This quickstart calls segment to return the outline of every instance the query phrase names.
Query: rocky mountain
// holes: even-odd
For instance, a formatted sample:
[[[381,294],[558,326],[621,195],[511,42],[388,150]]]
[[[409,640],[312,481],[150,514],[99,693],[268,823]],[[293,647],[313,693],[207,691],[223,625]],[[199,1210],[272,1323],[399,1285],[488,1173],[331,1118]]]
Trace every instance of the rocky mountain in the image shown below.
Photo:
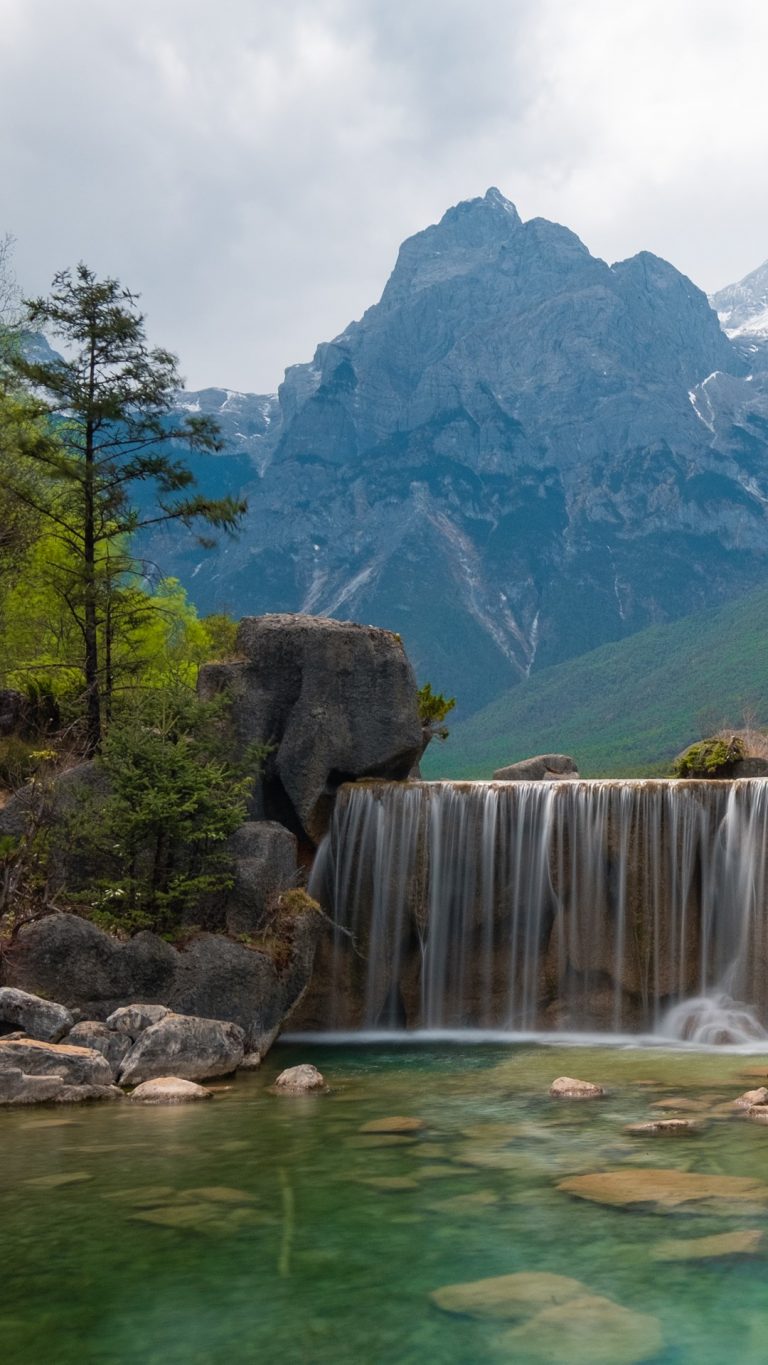
[[[751,369],[763,370],[768,369],[768,260],[736,284],[729,285],[710,297],[711,306],[717,311],[722,328],[747,360]]]
[[[152,556],[187,582],[202,610],[226,608],[237,614],[295,610],[376,623],[400,632],[422,678],[457,695],[466,714],[531,672],[644,628],[733,597],[768,579],[768,387],[751,369],[749,351],[725,336],[705,295],[673,266],[646,252],[611,266],[593,256],[570,230],[539,218],[524,223],[498,189],[459,205],[404,243],[380,301],[332,341],[319,345],[311,363],[289,368],[276,399],[212,390],[183,399],[221,416],[234,454],[206,463],[205,487],[244,486],[251,508],[243,535],[207,556],[179,540],[156,542]]]

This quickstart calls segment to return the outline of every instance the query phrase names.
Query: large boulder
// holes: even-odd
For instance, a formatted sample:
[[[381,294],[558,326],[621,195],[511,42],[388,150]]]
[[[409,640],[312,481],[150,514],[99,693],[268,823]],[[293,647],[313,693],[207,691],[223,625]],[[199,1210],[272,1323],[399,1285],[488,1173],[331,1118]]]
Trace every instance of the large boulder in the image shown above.
[[[282,825],[273,821],[250,821],[241,826],[230,839],[230,849],[234,860],[233,871],[233,884],[228,896],[225,909],[227,930],[233,934],[251,934],[260,927],[272,902],[279,892],[289,889],[296,884],[298,873],[296,836]]]
[[[52,995],[90,1020],[104,1021],[120,1007],[138,1001],[164,1006],[178,1013],[231,1021],[244,1028],[248,1052],[263,1055],[304,993],[311,976],[316,944],[324,923],[315,905],[300,891],[283,898],[292,905],[274,921],[268,943],[262,948],[248,947],[216,934],[199,934],[179,951],[152,933],[144,932],[122,943],[89,922],[71,914],[54,914],[22,926],[3,959],[7,984]]]
[[[95,1050],[67,1044],[49,1044],[30,1039],[14,1040],[0,1040],[0,1072],[17,1069],[28,1075],[47,1076],[57,1076],[70,1085],[110,1086],[114,1079],[113,1070],[104,1056]]]
[[[245,1033],[237,1025],[219,1020],[168,1013],[164,1018],[143,1031],[122,1065],[120,1072],[120,1084],[132,1086],[161,1077],[175,1076],[180,1079],[195,1081],[228,1074],[237,1069],[244,1055]]]
[[[579,779],[579,775],[576,764],[572,757],[560,753],[534,756],[496,770],[493,775],[494,781],[518,781]]]
[[[366,776],[405,779],[421,754],[422,736],[415,679],[399,636],[381,629],[306,615],[275,614],[242,619],[238,631],[236,661],[206,665],[200,672],[199,692],[206,699],[224,692],[232,697],[232,720],[239,749],[255,742],[275,745],[267,759],[254,814],[277,819],[316,842],[326,831],[335,793],[341,783]]]
[[[29,993],[6,986],[0,988],[0,1020],[2,1024],[20,1026],[29,1037],[46,1042],[57,1042],[70,1031],[74,1023],[73,1015],[63,1006]]]

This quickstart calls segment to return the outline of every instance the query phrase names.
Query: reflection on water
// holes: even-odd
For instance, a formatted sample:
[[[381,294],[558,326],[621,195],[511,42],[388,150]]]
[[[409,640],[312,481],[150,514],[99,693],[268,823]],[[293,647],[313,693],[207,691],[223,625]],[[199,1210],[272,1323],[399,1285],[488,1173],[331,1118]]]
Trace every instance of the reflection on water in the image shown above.
[[[637,1328],[635,1350],[656,1339],[654,1361],[678,1365],[763,1364],[768,1357],[768,1201],[768,1127],[731,1116],[729,1101],[768,1077],[768,1056],[634,1047],[538,1045],[452,1045],[280,1048],[259,1074],[245,1076],[207,1106],[139,1109],[129,1105],[0,1113],[4,1271],[0,1285],[0,1359],[12,1365],[187,1365],[265,1361],[344,1365],[472,1365],[484,1361],[586,1361],[577,1322],[657,1323],[660,1339]],[[429,1299],[441,1287],[523,1272],[544,1272],[577,1280],[593,1304],[559,1323],[556,1353],[530,1304],[516,1321],[448,1314]],[[605,1170],[636,1171],[639,1181],[659,1170],[756,1181],[753,1202],[723,1197],[701,1213],[694,1205],[613,1207],[575,1197],[558,1187],[576,1177]],[[279,1097],[265,1092],[278,1069],[308,1057],[322,1068],[334,1090],[329,1096]],[[623,1128],[660,1114],[695,1114],[705,1133],[671,1140],[631,1137]],[[609,1092],[601,1102],[571,1104],[549,1100],[548,1085],[562,1073],[600,1082]],[[397,1116],[423,1119],[422,1129],[361,1133],[364,1123]]]

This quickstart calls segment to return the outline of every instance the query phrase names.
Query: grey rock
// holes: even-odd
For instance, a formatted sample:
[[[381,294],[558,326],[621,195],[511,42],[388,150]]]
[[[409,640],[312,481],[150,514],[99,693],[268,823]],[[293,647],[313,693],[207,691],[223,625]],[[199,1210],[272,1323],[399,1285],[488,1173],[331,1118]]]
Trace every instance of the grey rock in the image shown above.
[[[421,753],[422,737],[414,675],[399,637],[385,630],[311,616],[276,614],[244,618],[240,623],[236,645],[242,661],[207,665],[200,670],[199,692],[206,699],[226,690],[232,696],[232,718],[239,746],[258,741],[276,745],[266,761],[260,807],[253,813],[282,820],[317,843],[327,828],[335,793],[341,783],[368,776],[405,779]]]
[[[213,1091],[191,1081],[173,1076],[162,1076],[144,1082],[136,1087],[130,1095],[132,1101],[147,1104],[178,1104],[213,1099]]]
[[[161,1021],[169,1012],[168,1007],[160,1004],[133,1004],[120,1007],[109,1015],[106,1021],[106,1028],[135,1041],[143,1031],[152,1025]]]
[[[248,1050],[264,1055],[287,1018],[299,1002],[310,979],[317,941],[324,927],[321,918],[309,913],[292,915],[282,930],[285,952],[279,964],[268,954],[213,934],[198,935],[180,952],[150,933],[142,933],[124,944],[76,915],[54,914],[23,926],[6,955],[4,967],[8,984],[56,995],[72,1009],[81,1009],[87,1019],[102,1020],[119,1008],[139,1000],[163,1005],[177,1013],[233,1021],[245,1030]]]
[[[61,1075],[30,1075],[25,1073],[18,1067],[9,1066],[4,1068],[0,1065],[0,1105],[9,1104],[23,1105],[54,1100],[66,1088]]]
[[[76,915],[60,913],[51,915],[22,927],[7,954],[5,971],[7,982],[23,989],[38,991],[61,1000],[72,1010],[78,1008],[89,1018],[104,1019],[118,1006],[138,1000],[162,1001],[163,994],[172,990],[178,955],[171,945],[150,933],[140,933],[126,943],[119,942],[88,921]]]
[[[244,1054],[245,1034],[237,1025],[222,1021],[169,1013],[163,1019],[144,1030],[123,1064],[120,1073],[120,1084],[132,1086],[159,1077],[175,1076],[192,1081],[228,1074],[236,1070]]]
[[[273,821],[252,821],[241,826],[230,839],[230,846],[234,859],[233,876],[234,884],[228,895],[225,914],[227,930],[233,934],[248,934],[258,929],[263,921],[268,908],[278,893],[295,885],[298,874],[296,837],[282,825]]]
[[[103,1022],[88,1020],[77,1023],[64,1040],[69,1044],[81,1047],[86,1047],[99,1052],[104,1056],[116,1077],[121,1064],[133,1045],[133,1039],[124,1033],[116,1032]]]
[[[575,762],[570,756],[558,754],[535,756],[501,768],[494,772],[493,781],[517,781],[578,779],[579,775]]]
[[[92,1049],[62,1044],[43,1043],[32,1039],[14,1041],[0,1040],[0,1072],[10,1069],[19,1069],[29,1075],[61,1077],[65,1083],[72,1085],[86,1085],[109,1086],[113,1080],[112,1069],[106,1059],[98,1052]]]
[[[738,761],[732,765],[732,777],[737,778],[751,778],[768,776],[768,759],[750,756]]]
[[[0,987],[0,1018],[3,1022],[22,1026],[27,1036],[43,1041],[56,1042],[72,1029],[74,1021],[72,1014],[63,1006],[29,993],[10,987]]]
[[[300,1094],[324,1091],[328,1088],[321,1072],[313,1064],[300,1064],[284,1070],[279,1074],[271,1089],[273,1093],[284,1094]]]

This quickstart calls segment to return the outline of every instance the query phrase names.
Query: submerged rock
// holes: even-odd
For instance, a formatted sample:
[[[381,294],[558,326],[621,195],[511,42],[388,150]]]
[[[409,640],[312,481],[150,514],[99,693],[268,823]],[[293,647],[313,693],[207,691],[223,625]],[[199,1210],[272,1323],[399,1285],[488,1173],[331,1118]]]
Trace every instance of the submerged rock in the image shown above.
[[[212,1099],[213,1091],[191,1081],[175,1076],[162,1076],[140,1083],[130,1096],[131,1100],[148,1104],[177,1104]]]
[[[28,1037],[42,1041],[56,1043],[71,1030],[75,1020],[70,1011],[63,1006],[30,993],[7,986],[0,987],[0,1022],[21,1026]]]
[[[667,1240],[660,1243],[652,1250],[653,1259],[666,1261],[689,1260],[698,1260],[737,1255],[753,1255],[762,1250],[765,1239],[765,1232],[761,1229],[744,1229],[705,1237]]]
[[[768,1200],[768,1185],[754,1178],[723,1175],[710,1175],[670,1169],[632,1167],[573,1176],[558,1182],[557,1188],[576,1197],[611,1206],[621,1207],[646,1206],[656,1211],[681,1207],[690,1212],[726,1212],[733,1208],[765,1210]]]
[[[588,1293],[586,1286],[572,1278],[546,1272],[522,1272],[440,1287],[429,1295],[432,1303],[443,1311],[482,1319],[519,1320],[548,1307],[562,1304]]]
[[[294,1095],[328,1090],[324,1076],[312,1064],[301,1064],[282,1071],[269,1089],[271,1093]]]
[[[160,1077],[171,1075],[188,1080],[199,1080],[231,1073],[236,1070],[244,1054],[244,1032],[237,1025],[219,1020],[167,1013],[164,1017],[143,1031],[122,1065],[120,1073],[120,1083],[129,1086]]]
[[[603,1097],[606,1092],[601,1086],[585,1081],[569,1077],[559,1077],[552,1084],[549,1091],[550,1095],[556,1098],[580,1099],[589,1099]]]
[[[405,1134],[423,1131],[426,1127],[425,1122],[419,1118],[411,1117],[394,1116],[370,1121],[360,1127],[358,1131],[362,1134]]]
[[[550,1365],[554,1362],[566,1362],[570,1365],[635,1365],[652,1360],[662,1352],[663,1342],[660,1324],[655,1317],[630,1310],[607,1298],[587,1294],[545,1309],[520,1326],[502,1334],[495,1340],[498,1346],[509,1353],[509,1360],[525,1360],[526,1365]]]

